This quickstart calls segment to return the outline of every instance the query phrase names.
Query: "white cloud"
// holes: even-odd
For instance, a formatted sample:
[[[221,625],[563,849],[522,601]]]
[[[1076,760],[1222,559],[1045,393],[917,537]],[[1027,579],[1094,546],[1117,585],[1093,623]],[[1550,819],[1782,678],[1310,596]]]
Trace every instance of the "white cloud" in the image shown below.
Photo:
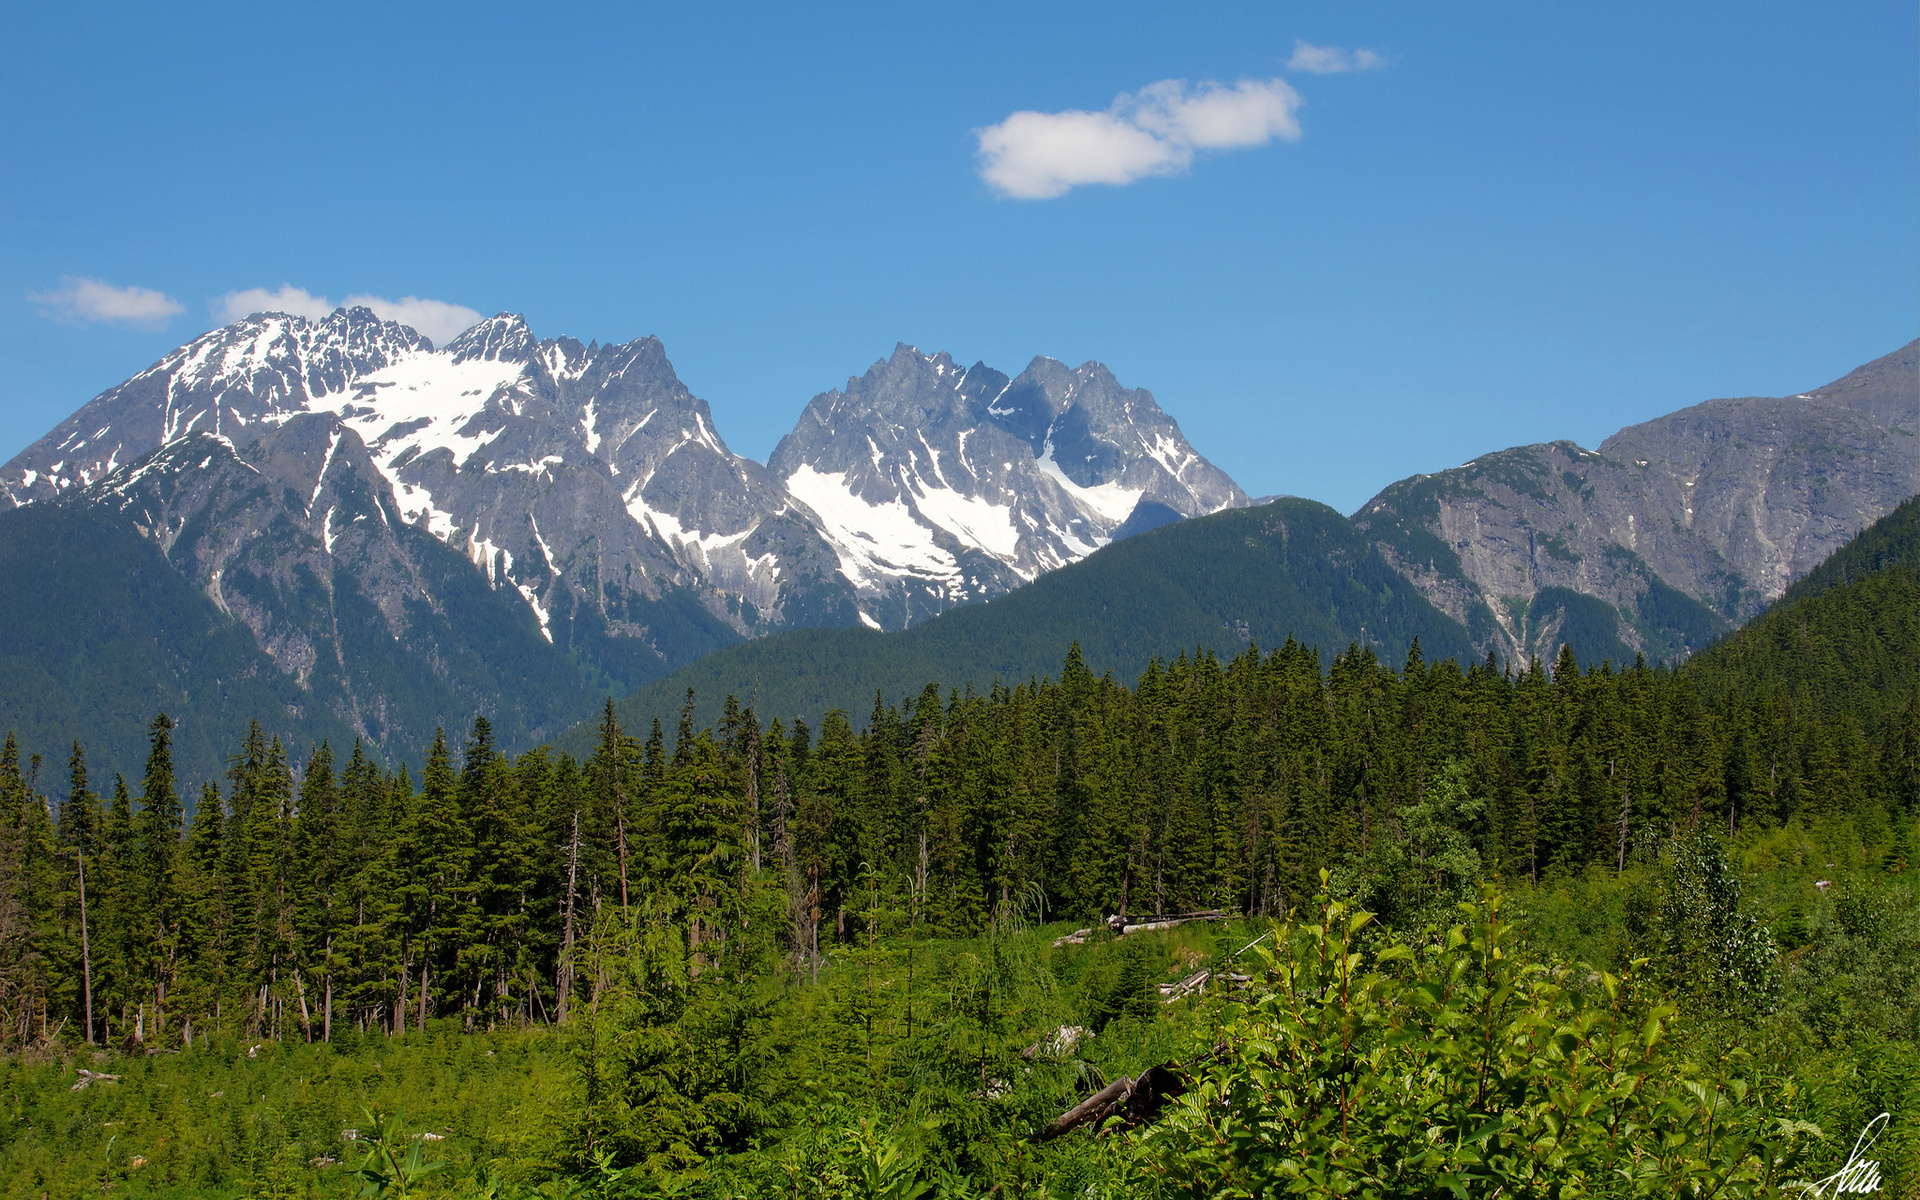
[[[482,314],[470,308],[448,302],[409,295],[393,300],[366,294],[349,295],[343,303],[347,306],[366,306],[383,319],[396,321],[414,328],[438,345],[444,345],[481,320]]]
[[[1295,49],[1287,64],[1289,70],[1315,74],[1335,74],[1382,69],[1386,64],[1385,58],[1375,50],[1363,47],[1350,49],[1334,46],[1317,46],[1300,39],[1296,39]]]
[[[44,314],[57,320],[111,323],[153,329],[163,328],[172,317],[185,311],[180,303],[160,291],[134,286],[118,287],[97,279],[70,276],[62,278],[62,287],[53,291],[30,293],[28,299],[40,307]]]
[[[412,327],[438,345],[443,345],[483,318],[479,312],[458,304],[408,295],[396,300],[369,294],[350,294],[338,305],[326,297],[283,283],[278,289],[254,288],[231,291],[213,303],[214,317],[227,324],[258,312],[282,312],[315,320],[323,319],[338,307],[366,306],[384,320],[393,320]]]
[[[231,291],[213,302],[214,317],[223,324],[229,324],[256,313],[279,312],[315,320],[323,319],[337,307],[326,298],[284,283],[279,289],[253,288]]]
[[[1283,79],[1224,84],[1207,82],[1191,89],[1184,80],[1165,80],[1118,97],[1106,111],[1016,112],[1000,123],[977,131],[980,177],[1001,194],[1015,199],[1049,199],[1085,184],[1125,185],[1146,177],[1178,174],[1189,168],[1196,151],[1245,149],[1265,144],[1275,138],[1292,141],[1301,135],[1296,113],[1303,100]]]

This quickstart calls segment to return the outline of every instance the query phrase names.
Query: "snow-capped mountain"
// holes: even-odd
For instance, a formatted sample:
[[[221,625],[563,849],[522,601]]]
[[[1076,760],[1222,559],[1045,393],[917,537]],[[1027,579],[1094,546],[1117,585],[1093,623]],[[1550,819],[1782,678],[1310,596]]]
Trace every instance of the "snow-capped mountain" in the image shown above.
[[[15,505],[64,494],[179,438],[206,433],[241,449],[298,415],[311,415],[327,425],[330,453],[363,454],[393,498],[397,515],[463,552],[499,586],[515,589],[551,639],[618,681],[633,683],[742,637],[789,625],[853,622],[851,590],[834,568],[833,556],[760,465],[731,454],[717,433],[708,407],[679,381],[656,339],[604,346],[534,338],[522,319],[505,314],[482,322],[440,350],[411,330],[356,307],[317,321],[263,313],[203,336],[96,399],[0,470],[0,494]]]
[[[520,317],[503,314],[475,325],[442,349],[408,328],[355,307],[318,321],[268,312],[205,334],[92,401],[0,470],[0,500],[9,506],[83,495],[157,451],[211,438],[237,463],[299,499],[295,522],[314,525],[319,554],[331,555],[345,515],[312,510],[336,459],[384,496],[377,509],[461,552],[496,589],[511,589],[536,619],[542,637],[609,679],[630,686],[730,642],[787,627],[857,624],[897,629],[954,605],[999,594],[1102,546],[1141,504],[1190,516],[1246,502],[1237,486],[1195,453],[1147,392],[1123,390],[1105,369],[1036,359],[1018,379],[904,347],[842,391],[815,398],[768,468],[729,451],[706,404],[679,380],[657,338],[607,346],[535,337]],[[297,423],[302,445],[322,447],[316,464],[250,449]],[[254,633],[287,671],[308,653],[289,651],[261,624]],[[218,570],[207,565],[197,582],[223,608]],[[382,594],[395,604],[412,587],[387,579]]]
[[[1075,369],[1038,357],[1015,379],[982,364],[962,369],[944,352],[929,355],[904,344],[843,388],[816,396],[768,461],[771,471],[793,497],[811,510],[860,598],[860,619],[875,628],[900,628],[960,603],[997,595],[1104,546],[1140,505],[1164,506],[1185,518],[1247,503],[1245,495],[1227,476],[1195,452],[1148,391],[1123,389],[1104,366],[1092,362]]]

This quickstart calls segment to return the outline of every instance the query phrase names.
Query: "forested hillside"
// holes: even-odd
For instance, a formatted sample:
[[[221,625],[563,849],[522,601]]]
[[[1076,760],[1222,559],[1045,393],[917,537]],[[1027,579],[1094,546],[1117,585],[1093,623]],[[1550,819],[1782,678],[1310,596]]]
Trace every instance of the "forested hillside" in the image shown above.
[[[729,694],[767,714],[818,722],[835,707],[861,721],[869,713],[876,690],[893,703],[917,695],[930,680],[948,689],[987,691],[997,679],[1011,686],[1055,673],[1075,642],[1089,671],[1135,680],[1152,658],[1198,647],[1226,655],[1253,645],[1276,647],[1291,637],[1328,658],[1356,642],[1397,663],[1417,637],[1431,658],[1472,658],[1472,645],[1465,629],[1430,605],[1335,511],[1311,500],[1286,499],[1256,508],[1233,510],[1162,527],[1122,540],[990,603],[960,609],[901,633],[884,635],[861,629],[795,631],[720,651],[619,701],[618,714],[627,725],[643,725],[657,717],[672,725],[689,687],[696,693],[696,725],[718,719],[721,700]],[[592,729],[582,725],[556,744],[584,754]]]
[[[1763,615],[1687,665],[1686,672],[1706,697],[1735,696],[1793,707],[1798,713],[1878,736],[1888,723],[1920,706],[1920,534],[1920,498],[1908,500],[1797,583]]]
[[[1882,1153],[1902,1180],[1920,1163],[1920,925],[1909,869],[1920,847],[1920,712],[1884,685],[1915,666],[1913,593],[1894,589],[1853,600],[1877,614],[1882,678],[1858,677],[1850,707],[1805,701],[1789,643],[1679,669],[1603,666],[1434,662],[1423,637],[1398,668],[1358,645],[1326,660],[1307,643],[1151,660],[1132,684],[1096,672],[1075,646],[1045,679],[954,690],[935,683],[862,715],[768,720],[724,698],[719,719],[625,727],[610,705],[585,756],[500,753],[485,720],[411,770],[382,770],[354,747],[289,747],[255,730],[220,781],[176,780],[169,720],[154,720],[138,786],[99,786],[79,756],[28,781],[15,739],[0,755],[0,999],[18,1120],[0,1135],[0,1171],[36,1190],[138,1184],[159,1195],[341,1180],[342,1126],[371,1139],[367,1169],[397,1180],[441,1157],[473,1173],[415,1181],[496,1196],[552,1178],[549,1194],[968,1195],[1049,1189],[1108,1196],[1306,1190],[1336,1170],[1382,1194],[1609,1186],[1624,1165],[1649,1189],[1772,1195],[1796,1171],[1811,1179],[1876,1112],[1893,1114]],[[1781,606],[1817,644],[1847,644],[1858,611],[1818,605],[1901,573],[1897,564]],[[443,1115],[437,1151],[388,1113],[356,1117],[347,1094]],[[1904,562],[1912,517],[1904,510],[1862,542],[1870,561]],[[1087,1139],[1069,1110],[1104,1095],[1124,1136]],[[1307,529],[1283,508],[1228,515],[1272,522],[1275,562]],[[262,1052],[302,1085],[281,1105],[250,1064]],[[121,1077],[71,1093],[88,1041],[118,1048],[88,1065]],[[498,1092],[489,1111],[460,1099],[463,1078]],[[1155,933],[1154,916],[1199,913],[1202,920]],[[1456,1054],[1468,1028],[1485,1055]],[[1332,1131],[1350,1105],[1358,1134]]]

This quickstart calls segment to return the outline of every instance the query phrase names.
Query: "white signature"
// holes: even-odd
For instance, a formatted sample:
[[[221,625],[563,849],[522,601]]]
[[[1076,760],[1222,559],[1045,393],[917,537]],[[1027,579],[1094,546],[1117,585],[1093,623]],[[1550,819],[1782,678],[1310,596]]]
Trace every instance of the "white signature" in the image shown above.
[[[1799,1184],[1803,1191],[1814,1197],[1838,1196],[1849,1193],[1864,1194],[1879,1191],[1881,1184],[1880,1164],[1878,1160],[1863,1159],[1861,1155],[1872,1146],[1890,1120],[1890,1114],[1884,1112],[1871,1121],[1862,1131],[1845,1165],[1837,1172],[1821,1180]]]

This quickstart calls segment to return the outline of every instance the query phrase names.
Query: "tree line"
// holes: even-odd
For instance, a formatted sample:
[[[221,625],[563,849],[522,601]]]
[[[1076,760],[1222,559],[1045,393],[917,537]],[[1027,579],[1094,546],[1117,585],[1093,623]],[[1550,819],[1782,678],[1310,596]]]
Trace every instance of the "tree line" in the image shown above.
[[[1221,660],[1205,650],[1152,664],[1133,687],[1088,671],[1075,647],[1058,677],[943,696],[935,684],[895,705],[878,696],[862,730],[844,712],[765,722],[730,696],[716,725],[694,729],[691,693],[670,746],[658,720],[644,738],[621,729],[608,702],[594,755],[582,761],[541,748],[509,758],[482,717],[457,747],[440,734],[419,773],[381,766],[357,743],[342,764],[326,742],[296,755],[255,723],[220,780],[201,781],[190,814],[172,768],[170,719],[156,717],[138,795],[121,776],[98,792],[78,742],[69,751],[64,797],[50,798],[42,760],[6,738],[0,769],[0,1037],[19,1045],[77,1030],[91,1041],[169,1047],[209,1032],[322,1041],[344,1026],[396,1035],[442,1017],[476,1028],[561,1022],[600,1003],[610,969],[596,945],[615,917],[668,912],[685,928],[689,970],[777,973],[814,981],[825,958],[856,946],[882,902],[923,936],[975,935],[1023,903],[1048,919],[1220,909],[1277,917],[1315,896],[1325,867],[1389,921],[1464,878],[1539,881],[1647,861],[1685,830],[1744,831],[1798,821],[1909,855],[1898,831],[1920,810],[1920,704],[1891,696],[1869,725],[1770,693],[1702,700],[1687,672],[1648,666],[1581,668],[1569,647],[1550,665],[1426,663],[1417,645],[1398,671],[1356,645],[1323,666],[1316,649],[1293,642]]]

